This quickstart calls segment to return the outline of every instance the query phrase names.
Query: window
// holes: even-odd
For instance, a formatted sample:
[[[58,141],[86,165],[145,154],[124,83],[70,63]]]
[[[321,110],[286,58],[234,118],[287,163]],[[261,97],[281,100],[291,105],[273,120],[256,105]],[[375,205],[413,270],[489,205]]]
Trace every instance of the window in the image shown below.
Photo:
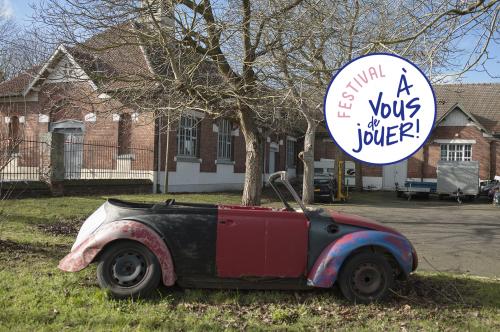
[[[295,168],[296,163],[295,146],[295,141],[288,139],[287,142],[287,168]]]
[[[132,122],[131,115],[126,113],[120,115],[118,126],[118,155],[127,155],[131,153],[131,144]]]
[[[8,127],[9,149],[10,153],[19,153],[19,137],[20,139],[19,132],[19,119],[16,115],[10,118],[10,120],[8,126]]]
[[[441,144],[441,160],[446,161],[471,161],[471,144]]]
[[[314,168],[314,173],[315,175],[322,174],[324,173],[324,169],[322,168]]]
[[[218,124],[218,142],[217,155],[217,159],[224,160],[231,160],[232,156],[232,141],[231,130],[232,126],[230,121],[225,119],[219,119]]]
[[[181,156],[196,157],[198,156],[198,150],[199,146],[198,141],[198,119],[192,116],[181,116],[178,132],[177,139],[177,154]]]

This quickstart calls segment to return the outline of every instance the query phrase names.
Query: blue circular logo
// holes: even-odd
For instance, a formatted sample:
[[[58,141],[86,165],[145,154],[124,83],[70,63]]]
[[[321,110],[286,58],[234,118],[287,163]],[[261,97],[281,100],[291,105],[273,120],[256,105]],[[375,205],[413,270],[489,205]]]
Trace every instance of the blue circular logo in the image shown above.
[[[408,60],[392,54],[376,53],[354,59],[338,71],[332,79],[326,93],[324,104],[324,114],[327,127],[332,138],[345,153],[356,159],[367,163],[384,165],[398,162],[411,156],[421,148],[432,131],[436,115],[436,101],[434,92],[428,78],[417,66]]]

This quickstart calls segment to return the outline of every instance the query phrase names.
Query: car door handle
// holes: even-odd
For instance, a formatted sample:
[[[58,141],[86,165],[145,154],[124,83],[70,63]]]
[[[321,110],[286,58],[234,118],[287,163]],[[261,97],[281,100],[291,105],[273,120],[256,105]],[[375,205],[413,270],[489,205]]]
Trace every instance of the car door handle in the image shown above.
[[[227,220],[220,220],[219,223],[221,224],[228,225],[232,225],[234,224],[234,220],[229,219]]]

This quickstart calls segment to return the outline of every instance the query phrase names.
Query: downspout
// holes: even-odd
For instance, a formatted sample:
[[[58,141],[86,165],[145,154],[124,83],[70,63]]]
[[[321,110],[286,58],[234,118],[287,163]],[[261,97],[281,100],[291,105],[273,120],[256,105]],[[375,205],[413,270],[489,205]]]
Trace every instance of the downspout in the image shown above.
[[[162,123],[162,119],[161,115],[158,119],[158,139],[157,146],[158,144],[157,155],[157,165],[156,180],[154,186],[154,193],[158,193],[161,192],[160,187],[160,180],[161,160],[161,131]]]
[[[164,193],[168,193],[168,185],[169,181],[168,174],[169,158],[170,140],[170,113],[171,112],[167,111],[167,130],[166,145],[165,149],[166,153],[165,160],[165,170],[164,168],[165,173],[164,184],[165,188]]]

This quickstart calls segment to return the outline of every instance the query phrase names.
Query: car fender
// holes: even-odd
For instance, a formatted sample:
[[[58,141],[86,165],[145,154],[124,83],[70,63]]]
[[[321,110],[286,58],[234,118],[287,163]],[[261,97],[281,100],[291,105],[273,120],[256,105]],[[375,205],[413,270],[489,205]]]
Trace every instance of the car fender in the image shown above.
[[[412,246],[410,242],[402,236],[386,232],[367,230],[347,234],[327,246],[316,260],[308,276],[307,285],[315,287],[322,287],[327,288],[332,286],[337,279],[340,270],[345,260],[354,250],[367,246],[376,246],[384,248],[393,255],[405,275],[407,275],[412,271],[413,261]]]
[[[106,245],[113,241],[122,239],[138,241],[147,247],[157,258],[161,267],[163,283],[168,286],[175,284],[175,273],[172,258],[169,250],[163,239],[153,230],[149,227],[139,222],[131,220],[121,220],[106,224],[91,235],[61,260],[58,266],[62,271],[74,272],[82,270],[90,264]]]

